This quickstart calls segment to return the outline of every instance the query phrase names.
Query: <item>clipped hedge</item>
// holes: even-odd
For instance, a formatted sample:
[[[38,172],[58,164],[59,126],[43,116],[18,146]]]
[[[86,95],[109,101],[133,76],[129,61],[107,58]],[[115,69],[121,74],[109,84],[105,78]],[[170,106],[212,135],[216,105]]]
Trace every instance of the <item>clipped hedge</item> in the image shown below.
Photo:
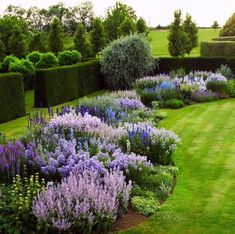
[[[235,41],[235,36],[228,36],[226,37],[220,37],[214,38],[211,40],[216,41]]]
[[[99,60],[91,60],[86,62],[68,66],[55,67],[53,68],[36,70],[35,85],[35,106],[39,107],[43,106],[44,107],[52,106],[76,99],[85,95],[89,94],[98,90],[104,88],[103,78],[100,72],[100,65]]]
[[[235,41],[213,41],[211,42],[201,42],[200,52],[201,56],[206,57],[235,57]]]
[[[21,74],[19,73],[3,73],[5,74],[0,74],[0,123],[6,122],[11,120],[22,116],[25,114],[24,99],[24,87],[23,78]]]
[[[162,57],[155,61],[158,62],[158,67],[155,71],[156,74],[163,73],[169,73],[173,70],[179,69],[180,68],[184,68],[187,73],[191,71],[199,70],[206,71],[214,71],[222,65],[220,64],[226,64],[230,67],[234,74],[235,72],[235,59],[217,58],[213,58],[193,57],[177,57],[179,58],[173,57],[168,57],[166,58]]]

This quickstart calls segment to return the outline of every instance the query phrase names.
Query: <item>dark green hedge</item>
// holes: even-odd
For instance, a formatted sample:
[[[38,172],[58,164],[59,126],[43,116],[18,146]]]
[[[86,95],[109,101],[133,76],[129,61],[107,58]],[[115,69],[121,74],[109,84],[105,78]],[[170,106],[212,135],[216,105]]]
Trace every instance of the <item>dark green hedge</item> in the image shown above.
[[[201,42],[200,53],[202,57],[235,57],[235,41],[214,41],[210,42]]]
[[[24,89],[25,91],[30,90],[32,90],[34,88],[34,84],[35,74],[32,75],[24,76],[23,75]]]
[[[235,59],[217,58],[212,58],[194,57],[174,58],[173,57],[165,58],[164,59],[163,57],[158,59],[158,65],[156,70],[155,73],[167,73],[171,72],[171,71],[179,68],[183,68],[188,72],[196,70],[209,71],[214,71],[218,68],[219,68],[221,64],[227,64],[232,70],[235,74]]]
[[[23,116],[25,114],[24,99],[24,89],[23,78],[21,74],[19,73],[6,73],[4,74],[0,74],[0,123],[6,122],[16,118],[19,117]]]
[[[52,106],[66,102],[83,96],[96,91],[100,89],[104,88],[103,78],[100,72],[100,65],[99,60],[93,60],[69,66],[64,66],[46,69],[41,69],[36,71],[35,82],[35,106],[38,107],[42,106],[45,107]]]
[[[214,38],[211,40],[216,41],[235,41],[235,36],[228,36],[226,37],[220,37]]]

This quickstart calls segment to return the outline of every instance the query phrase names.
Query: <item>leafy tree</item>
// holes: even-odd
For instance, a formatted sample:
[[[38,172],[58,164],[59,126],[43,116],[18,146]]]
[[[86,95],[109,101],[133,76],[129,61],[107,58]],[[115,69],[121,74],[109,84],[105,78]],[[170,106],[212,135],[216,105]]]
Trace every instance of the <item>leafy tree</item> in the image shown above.
[[[214,21],[212,25],[212,28],[215,30],[219,28],[219,23],[216,21]]]
[[[85,27],[84,25],[80,23],[77,28],[77,30],[75,34],[74,41],[75,49],[81,53],[83,58],[89,57],[89,45],[86,39]]]
[[[145,33],[146,35],[150,32],[149,31],[148,27],[145,21],[141,16],[137,21],[136,24],[137,32],[140,33]]]
[[[220,36],[235,36],[235,12],[227,21],[220,32]]]
[[[24,38],[24,41],[21,43],[24,44],[26,43],[26,48],[29,40],[29,38],[30,34],[28,25],[25,21],[14,16],[11,16],[7,15],[9,16],[4,16],[1,18],[0,19],[0,30],[1,38],[4,44],[5,44],[6,54],[11,54],[12,46],[14,46],[13,44],[9,45],[10,41],[10,39],[16,32],[21,33]],[[17,42],[18,44],[20,39],[20,37]]]
[[[0,60],[2,60],[4,58],[5,54],[5,45],[1,38],[1,34],[0,36]]]
[[[135,22],[137,18],[137,17],[134,10],[129,6],[120,2],[116,2],[115,6],[113,8],[109,8],[107,11],[106,16],[104,23],[104,24],[108,39],[111,41],[116,39],[120,36],[117,29],[119,28],[121,24],[125,21],[126,18],[132,19]]]
[[[184,32],[182,24],[181,13],[182,15],[181,10],[178,10],[174,12],[174,20],[170,27],[170,30],[168,38],[169,42],[168,43],[168,49],[171,56],[183,56],[186,52],[185,44],[189,43],[189,39],[187,35],[188,34]]]
[[[120,36],[125,36],[130,35],[136,32],[136,25],[133,21],[132,19],[128,18],[126,18],[119,27],[118,30]]]
[[[24,36],[21,31],[17,30],[15,30],[12,34],[10,38],[9,37],[8,47],[9,53],[16,56],[17,57],[21,58],[25,56],[27,52],[27,44]]]
[[[63,50],[63,43],[64,35],[62,27],[61,22],[58,18],[54,18],[53,22],[52,22],[48,40],[49,40],[49,49],[54,53],[58,53],[58,52]]]
[[[29,44],[29,49],[30,51],[34,51],[45,52],[46,50],[46,37],[42,32],[38,32],[38,33],[33,34],[32,38]]]
[[[192,21],[192,17],[188,14],[187,13],[186,18],[183,23],[183,29],[186,34],[187,32],[188,39],[189,39],[187,44],[185,44],[185,49],[187,54],[189,55],[193,48],[197,47],[198,43],[198,29],[196,23]]]
[[[93,52],[96,54],[101,51],[104,47],[106,43],[106,36],[103,24],[100,18],[95,18],[93,21],[93,29],[90,36],[91,36],[91,41],[93,49]]]

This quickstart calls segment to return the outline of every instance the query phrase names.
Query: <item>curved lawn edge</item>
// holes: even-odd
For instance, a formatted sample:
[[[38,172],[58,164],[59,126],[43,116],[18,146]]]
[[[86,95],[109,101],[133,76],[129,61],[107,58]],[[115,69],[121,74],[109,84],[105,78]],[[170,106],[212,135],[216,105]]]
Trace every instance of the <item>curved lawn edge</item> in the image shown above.
[[[122,232],[121,233],[202,233],[235,233],[235,166],[234,162],[235,158],[235,111],[235,99],[229,99],[212,102],[188,106],[179,110],[166,110],[168,115],[166,119],[160,122],[160,126],[174,131],[181,137],[182,143],[176,151],[174,161],[179,170],[177,177],[177,184],[172,195],[166,201],[159,212],[158,212],[147,221],[142,223],[136,227]]]

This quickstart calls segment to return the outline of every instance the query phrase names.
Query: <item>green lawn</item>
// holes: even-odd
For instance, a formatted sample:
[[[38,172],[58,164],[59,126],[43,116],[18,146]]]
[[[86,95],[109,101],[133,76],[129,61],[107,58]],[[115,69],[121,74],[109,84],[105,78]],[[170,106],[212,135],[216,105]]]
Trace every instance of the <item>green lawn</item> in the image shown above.
[[[161,233],[166,234],[171,233],[184,234],[206,234],[235,233],[235,131],[235,111],[235,99],[231,99],[202,104],[194,105],[178,110],[167,110],[168,116],[165,120],[161,122],[161,127],[165,127],[173,130],[181,137],[182,143],[178,148],[175,154],[175,162],[179,169],[175,191],[166,201],[159,212],[148,221],[131,230],[122,232],[126,234],[138,234],[142,233],[151,234]]]
[[[157,57],[161,57],[166,56],[166,57],[170,56],[168,50],[168,39],[167,39],[169,31],[167,30],[158,30],[156,31],[151,31],[149,37],[151,39],[151,43],[152,51],[153,55]],[[219,35],[219,30],[209,29],[199,29],[198,35],[199,39],[199,45],[201,41],[210,41],[212,38],[220,36]],[[190,56],[200,56],[200,47],[198,46],[199,47],[194,48]]]
[[[32,90],[30,91],[26,91],[25,96],[26,114],[27,115],[20,118],[10,121],[6,123],[0,124],[0,132],[4,133],[8,138],[16,138],[21,136],[25,133],[27,124],[28,116],[29,118],[29,113],[32,113],[38,110],[38,109],[33,107],[34,103],[34,91]],[[65,105],[71,105],[76,106],[77,103],[79,99],[78,99],[58,105],[52,108],[54,108],[61,107]],[[87,97],[101,95],[106,92],[104,91],[106,90],[101,90],[99,91],[86,96]],[[42,110],[47,111],[47,107]]]

